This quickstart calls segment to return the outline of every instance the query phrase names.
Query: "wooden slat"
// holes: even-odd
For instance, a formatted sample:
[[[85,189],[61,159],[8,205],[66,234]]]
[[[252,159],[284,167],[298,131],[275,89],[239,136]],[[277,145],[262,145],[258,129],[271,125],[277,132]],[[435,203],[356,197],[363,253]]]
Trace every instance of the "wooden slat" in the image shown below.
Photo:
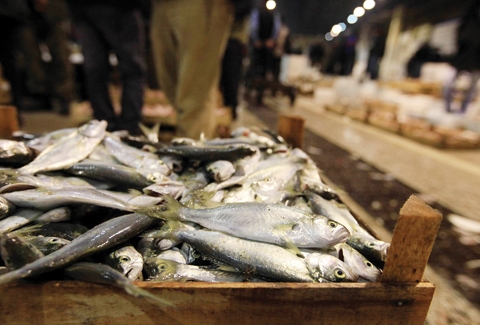
[[[284,138],[286,142],[294,147],[298,148],[302,148],[303,144],[304,134],[304,128],[305,120],[299,116],[295,116],[283,114],[279,115],[278,128],[278,134]]]
[[[350,283],[334,284],[254,283],[167,283],[155,284],[142,282],[137,285],[172,302],[176,307],[167,307],[155,304],[145,299],[132,297],[119,289],[100,285],[71,281],[37,284],[23,284],[3,286],[0,298],[0,318],[3,324],[17,325],[22,324],[86,324],[107,325],[140,324],[144,325],[173,324],[203,325],[216,324],[316,324],[423,324],[434,292],[434,286],[428,282],[398,286],[379,283]]]
[[[390,283],[401,283],[418,282],[422,281],[423,276],[439,227],[442,219],[442,215],[413,194],[406,202],[400,211],[400,215],[397,221],[390,247],[387,256],[381,282]]]
[[[13,133],[14,132],[19,130],[17,115],[17,110],[15,106],[7,105],[0,105],[0,138],[11,138]]]

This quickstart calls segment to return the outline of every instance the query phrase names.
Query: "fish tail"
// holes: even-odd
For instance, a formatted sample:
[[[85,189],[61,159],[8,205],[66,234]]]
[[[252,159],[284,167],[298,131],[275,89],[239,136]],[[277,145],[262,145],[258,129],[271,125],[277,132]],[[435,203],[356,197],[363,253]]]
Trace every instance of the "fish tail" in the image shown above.
[[[134,210],[139,213],[158,218],[166,220],[175,221],[179,219],[179,215],[180,211],[184,206],[174,198],[168,195],[163,195],[164,201],[159,205],[151,207],[139,207]]]
[[[136,297],[142,297],[147,298],[153,301],[162,305],[170,306],[171,307],[175,307],[175,305],[167,300],[153,294],[149,292],[148,291],[138,287],[133,284],[131,284],[127,286],[126,285],[125,290],[127,293]]]

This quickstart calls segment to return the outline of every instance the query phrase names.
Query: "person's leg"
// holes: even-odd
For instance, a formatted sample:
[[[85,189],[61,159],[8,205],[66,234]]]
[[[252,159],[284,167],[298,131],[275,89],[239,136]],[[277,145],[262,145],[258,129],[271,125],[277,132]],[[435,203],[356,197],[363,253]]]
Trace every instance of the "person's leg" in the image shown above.
[[[467,110],[468,106],[474,97],[476,93],[476,88],[478,81],[480,78],[480,71],[475,71],[471,72],[470,77],[471,78],[469,87],[464,95],[464,96],[461,107],[460,112],[464,113]]]
[[[451,112],[452,110],[452,106],[451,108],[453,98],[453,94],[455,86],[455,82],[459,76],[459,72],[457,71],[454,75],[446,84],[443,90],[443,95],[445,103],[445,107],[447,112]]]
[[[233,119],[236,119],[236,108],[238,104],[238,88],[241,77],[243,56],[242,51],[242,45],[240,41],[233,39],[229,39],[223,59],[222,63],[221,84],[221,88],[224,98],[225,106],[230,107],[232,111],[232,115]]]
[[[118,27],[114,29],[107,29],[105,33],[108,37],[108,41],[112,44],[112,48],[118,59],[122,85],[121,112],[118,121],[117,129],[124,129],[133,134],[141,133],[138,125],[141,121],[145,90],[146,73],[145,40],[145,28],[143,19],[140,10],[122,10],[117,13]]]
[[[226,0],[205,0],[201,1],[177,0],[168,3],[171,7],[169,13],[170,20],[177,43],[178,73],[174,106],[178,113],[177,135],[186,137],[197,138],[203,133],[208,138],[214,136],[215,130],[214,111],[215,105],[212,96],[218,87],[221,59],[223,55],[234,17],[234,10],[231,2]]]
[[[110,97],[108,84],[110,79],[109,72],[110,74],[109,53],[109,48],[105,41],[96,27],[92,25],[88,20],[74,21],[77,38],[81,46],[84,57],[83,69],[85,78],[85,86],[87,95],[93,109],[95,118],[99,120],[105,120],[109,123],[108,128],[110,130],[114,128],[116,121],[116,117]],[[106,16],[104,19],[108,19]]]

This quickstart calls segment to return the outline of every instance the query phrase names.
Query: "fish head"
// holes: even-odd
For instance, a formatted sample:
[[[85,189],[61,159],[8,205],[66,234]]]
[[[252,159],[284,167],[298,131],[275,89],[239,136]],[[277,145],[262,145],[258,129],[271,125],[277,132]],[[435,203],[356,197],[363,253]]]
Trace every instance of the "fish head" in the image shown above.
[[[364,256],[378,266],[378,265],[383,266],[387,255],[390,244],[383,241],[377,239],[367,233],[362,233],[358,232],[353,234],[348,238],[347,243],[358,251]]]
[[[352,247],[345,243],[342,243],[335,246],[337,250],[339,259],[344,262],[352,268],[359,277],[366,280],[370,282],[374,282],[378,281],[382,273],[372,262],[367,259],[360,253]]]
[[[45,255],[40,251],[33,245],[27,242],[22,236],[12,233],[8,233],[1,236],[0,241],[0,254],[6,266],[11,270],[17,269],[40,258]]]
[[[308,254],[305,258],[305,262],[309,271],[313,278],[318,280],[323,279],[332,282],[353,282],[357,281],[359,276],[354,271],[350,266],[343,262],[339,259],[331,255],[322,253],[314,253]]]
[[[206,170],[211,177],[217,182],[221,182],[226,180],[230,178],[235,172],[235,168],[232,163],[232,162],[224,160],[219,160],[209,164],[206,166]]]
[[[92,138],[96,138],[103,137],[105,133],[107,126],[108,122],[103,120],[101,121],[95,120],[91,120],[78,128],[78,132],[84,136],[87,137]]]
[[[170,175],[172,171],[165,162],[162,161],[164,160],[157,159],[150,167],[151,169],[165,176],[166,176]]]
[[[138,252],[137,252],[133,246],[125,246],[113,252],[109,256],[108,261],[110,265],[118,270],[124,274],[130,281],[142,280],[143,278],[142,272],[144,263],[142,255]]]
[[[322,216],[318,216],[313,219],[313,225],[311,235],[319,239],[319,241],[324,243],[325,247],[329,247],[339,243],[345,242],[349,238],[350,234],[346,227],[339,223],[330,219],[326,218]]]
[[[12,209],[12,204],[5,198],[1,196],[0,197],[0,218],[7,216],[11,211]]]
[[[150,278],[154,278],[158,281],[163,281],[174,280],[175,275],[176,273],[177,267],[180,263],[170,260],[156,257],[152,257],[145,260],[145,268],[144,266],[145,271]]]

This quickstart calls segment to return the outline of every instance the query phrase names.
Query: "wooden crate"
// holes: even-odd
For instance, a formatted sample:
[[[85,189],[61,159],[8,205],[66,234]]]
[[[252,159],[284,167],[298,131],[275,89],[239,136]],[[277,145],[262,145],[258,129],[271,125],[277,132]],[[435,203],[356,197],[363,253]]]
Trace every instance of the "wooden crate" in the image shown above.
[[[116,288],[73,281],[59,281],[33,284],[29,283],[7,285],[1,288],[0,303],[0,318],[3,324],[100,324],[140,324],[144,325],[153,324],[312,324],[424,324],[435,289],[435,285],[422,278],[442,216],[418,198],[412,195],[403,206],[394,232],[381,281],[376,283],[219,283],[158,283],[138,282],[137,285],[172,302],[176,307],[159,306],[144,299],[133,297]]]

